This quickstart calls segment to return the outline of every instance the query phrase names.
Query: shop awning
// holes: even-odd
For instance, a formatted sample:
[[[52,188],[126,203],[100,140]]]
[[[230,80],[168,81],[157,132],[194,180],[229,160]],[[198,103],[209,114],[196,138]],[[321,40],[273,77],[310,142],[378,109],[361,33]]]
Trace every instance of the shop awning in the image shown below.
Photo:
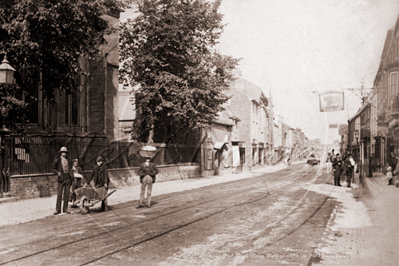
[[[229,150],[228,149],[227,144],[229,143],[227,142],[218,142],[214,144],[214,149],[218,150],[223,149]]]

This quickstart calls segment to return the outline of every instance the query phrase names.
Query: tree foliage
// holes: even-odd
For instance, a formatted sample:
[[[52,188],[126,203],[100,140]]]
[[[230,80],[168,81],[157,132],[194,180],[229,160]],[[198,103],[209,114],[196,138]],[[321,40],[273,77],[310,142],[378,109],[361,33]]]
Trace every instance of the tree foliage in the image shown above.
[[[120,26],[120,52],[121,64],[120,77],[128,79],[131,85],[140,85],[136,92],[136,118],[133,128],[133,137],[140,141],[145,141],[149,131],[155,128],[155,140],[165,142],[173,141],[192,130],[206,125],[214,119],[216,114],[223,110],[221,105],[229,99],[223,92],[227,88],[232,78],[232,70],[236,67],[238,60],[219,54],[214,48],[223,30],[222,15],[217,11],[221,1],[213,3],[203,0],[146,0],[138,3],[138,9],[139,15],[133,20],[129,20]]]
[[[0,84],[0,127],[6,126],[5,127],[11,130],[18,130],[22,127],[16,127],[16,123],[22,123],[25,121],[26,103],[14,96],[15,95],[21,95],[21,88],[16,84]]]
[[[53,100],[57,90],[67,92],[75,89],[79,75],[84,74],[79,64],[78,58],[82,56],[89,58],[95,57],[98,53],[101,44],[105,43],[104,35],[111,29],[102,16],[115,9],[125,6],[124,2],[117,0],[0,0],[0,53],[6,53],[11,65],[16,69],[16,81],[28,96],[29,92],[37,90],[41,73],[41,84],[43,95],[47,100]]]

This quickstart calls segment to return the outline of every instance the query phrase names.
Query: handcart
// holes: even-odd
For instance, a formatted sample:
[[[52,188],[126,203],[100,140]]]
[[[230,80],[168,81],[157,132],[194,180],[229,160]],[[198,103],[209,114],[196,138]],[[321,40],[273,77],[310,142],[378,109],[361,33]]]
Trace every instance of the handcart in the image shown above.
[[[81,211],[82,215],[89,213],[89,208],[94,206],[94,205],[98,203],[103,202],[112,194],[117,190],[114,190],[107,194],[107,189],[104,187],[97,188],[87,187],[82,187],[75,190],[74,191],[76,195],[76,200],[73,205],[79,206]]]

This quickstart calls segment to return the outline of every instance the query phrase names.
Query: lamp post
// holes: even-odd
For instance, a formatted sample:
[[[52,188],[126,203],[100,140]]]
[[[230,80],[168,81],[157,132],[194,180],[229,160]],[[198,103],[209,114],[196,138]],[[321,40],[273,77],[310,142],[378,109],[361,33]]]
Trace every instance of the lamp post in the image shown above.
[[[12,84],[14,80],[14,72],[16,71],[11,65],[10,67],[6,54],[0,66],[0,84]]]
[[[3,195],[8,193],[10,189],[9,170],[10,169],[6,170],[5,163],[5,147],[4,140],[6,136],[9,136],[10,130],[5,127],[3,121],[0,121],[0,157],[1,155],[0,162],[0,197]],[[13,84],[14,80],[14,75],[15,69],[10,65],[5,54],[3,61],[0,65],[0,84]]]

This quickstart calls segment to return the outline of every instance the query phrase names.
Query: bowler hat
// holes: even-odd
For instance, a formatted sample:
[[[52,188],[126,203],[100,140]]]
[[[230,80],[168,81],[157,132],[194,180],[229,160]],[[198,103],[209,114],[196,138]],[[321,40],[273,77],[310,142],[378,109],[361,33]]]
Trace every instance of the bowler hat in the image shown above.
[[[59,152],[60,153],[64,152],[67,153],[68,153],[68,151],[66,147],[62,147]]]

